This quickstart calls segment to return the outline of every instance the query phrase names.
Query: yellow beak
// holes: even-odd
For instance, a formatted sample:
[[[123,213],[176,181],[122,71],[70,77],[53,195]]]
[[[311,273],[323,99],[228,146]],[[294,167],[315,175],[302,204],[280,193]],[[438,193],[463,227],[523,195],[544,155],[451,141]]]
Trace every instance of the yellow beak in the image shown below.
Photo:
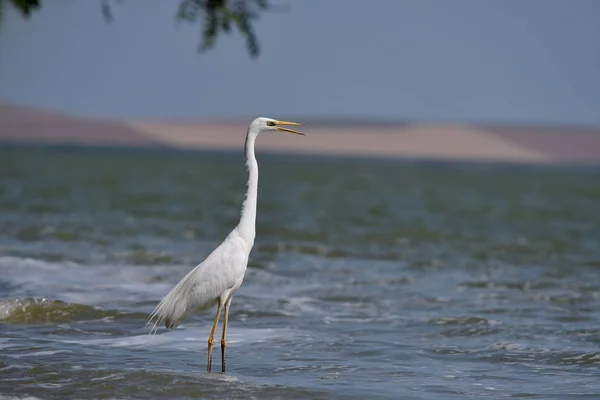
[[[287,125],[302,126],[304,125],[299,123],[287,121],[275,121],[276,125]],[[289,132],[300,135],[305,135],[305,134],[294,130],[278,126],[278,127],[275,128],[281,131]]]

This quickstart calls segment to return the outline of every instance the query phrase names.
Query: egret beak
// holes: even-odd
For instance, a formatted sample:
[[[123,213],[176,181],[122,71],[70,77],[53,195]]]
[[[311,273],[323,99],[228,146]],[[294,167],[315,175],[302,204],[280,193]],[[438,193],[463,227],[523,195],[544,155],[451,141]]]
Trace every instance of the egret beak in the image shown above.
[[[275,124],[278,125],[288,125],[303,126],[303,124],[287,121],[276,121]],[[278,126],[276,129],[282,131],[289,132],[300,135],[305,135],[305,134],[294,130]]]

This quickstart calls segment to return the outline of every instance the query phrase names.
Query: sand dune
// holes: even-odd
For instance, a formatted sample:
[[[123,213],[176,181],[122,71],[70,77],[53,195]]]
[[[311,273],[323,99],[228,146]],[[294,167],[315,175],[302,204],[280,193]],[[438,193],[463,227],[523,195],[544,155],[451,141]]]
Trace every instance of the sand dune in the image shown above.
[[[23,143],[51,144],[99,145],[114,146],[156,146],[161,144],[153,142],[150,136],[140,132],[119,121],[114,121],[75,117],[33,108],[0,104],[0,142]]]
[[[399,158],[421,158],[439,160],[460,160],[535,163],[600,163],[600,130],[586,130],[571,128],[558,128],[437,124],[400,124],[370,125],[364,122],[353,126],[346,123],[317,123],[305,128],[306,137],[283,134],[271,134],[268,140],[261,140],[258,151],[309,154],[319,154],[361,156],[377,156]],[[206,122],[190,123],[104,120],[69,116],[37,109],[0,104],[0,142],[88,145],[101,145],[228,150],[241,150],[248,121],[238,122]]]
[[[410,125],[399,127],[369,128],[365,127],[352,129],[312,126],[305,129],[309,136],[302,138],[284,134],[270,136],[268,140],[261,140],[260,151],[268,151],[310,154],[337,154],[361,156],[414,157],[441,159],[472,159],[511,160],[529,162],[551,161],[549,157],[535,150],[507,141],[500,137],[468,126],[424,125]],[[153,123],[129,123],[129,126],[152,137],[156,141],[184,148],[237,149],[241,145],[246,126],[241,124],[184,125]]]

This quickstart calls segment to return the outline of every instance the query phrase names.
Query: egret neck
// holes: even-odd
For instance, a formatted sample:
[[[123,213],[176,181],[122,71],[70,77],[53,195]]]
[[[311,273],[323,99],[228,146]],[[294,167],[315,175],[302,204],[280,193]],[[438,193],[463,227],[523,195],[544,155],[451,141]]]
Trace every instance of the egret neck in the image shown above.
[[[242,238],[252,247],[255,239],[255,227],[257,207],[258,175],[258,164],[255,155],[255,141],[258,133],[250,128],[247,133],[245,145],[245,149],[246,165],[248,172],[247,192],[242,207],[240,222],[238,226],[238,230]]]

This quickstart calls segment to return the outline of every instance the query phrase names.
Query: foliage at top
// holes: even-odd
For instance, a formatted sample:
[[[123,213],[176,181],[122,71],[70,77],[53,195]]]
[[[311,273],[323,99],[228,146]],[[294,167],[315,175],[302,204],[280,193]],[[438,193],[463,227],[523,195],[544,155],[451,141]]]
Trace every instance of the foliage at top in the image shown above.
[[[253,25],[262,12],[273,9],[268,0],[180,0],[176,13],[176,20],[192,23],[201,22],[201,42],[199,46],[199,51],[206,51],[214,47],[220,34],[225,33],[230,34],[234,29],[244,38],[248,52],[253,59],[259,56],[260,48]],[[11,4],[25,18],[29,19],[34,11],[40,11],[42,7],[41,0],[0,0],[0,18],[4,15],[3,11],[6,3]],[[113,21],[112,9],[110,0],[99,0],[102,13],[107,22]],[[120,3],[125,0],[115,0]]]

